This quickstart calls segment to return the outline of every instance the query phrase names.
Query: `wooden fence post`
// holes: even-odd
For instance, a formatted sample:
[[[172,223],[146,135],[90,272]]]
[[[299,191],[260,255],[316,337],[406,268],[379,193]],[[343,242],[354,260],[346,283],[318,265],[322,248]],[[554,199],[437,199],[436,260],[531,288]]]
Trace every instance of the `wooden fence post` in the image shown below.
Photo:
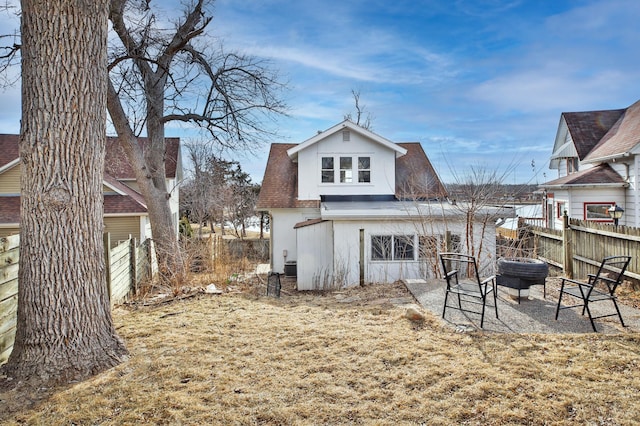
[[[137,238],[130,238],[130,255],[131,277],[131,286],[134,295],[137,294],[138,290],[137,286],[138,282],[138,267],[137,244]]]
[[[567,278],[573,278],[573,266],[572,251],[571,242],[572,244],[571,231],[572,233],[569,223],[569,218],[566,211],[564,211],[563,216],[563,267],[564,273]]]
[[[111,300],[111,252],[110,233],[103,233],[103,241],[105,261],[105,273],[108,295],[110,302]]]

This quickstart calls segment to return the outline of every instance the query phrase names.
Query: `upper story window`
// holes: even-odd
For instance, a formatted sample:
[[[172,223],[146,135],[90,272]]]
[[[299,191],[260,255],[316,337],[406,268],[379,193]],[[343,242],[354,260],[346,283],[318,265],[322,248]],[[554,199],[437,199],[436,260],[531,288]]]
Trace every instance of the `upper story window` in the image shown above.
[[[567,158],[567,174],[570,174],[578,171],[578,159],[577,157],[573,157],[571,158]]]
[[[367,156],[342,156],[321,157],[321,183],[334,183],[336,182],[348,184],[355,183],[371,183],[371,157]],[[336,163],[339,168],[336,170]],[[340,173],[336,177],[336,172]]]
[[[352,157],[340,157],[340,183],[353,183],[353,174]]]
[[[334,183],[334,161],[333,157],[322,157],[322,161],[321,180],[324,183]]]
[[[370,183],[371,179],[370,157],[358,157],[358,183]]]

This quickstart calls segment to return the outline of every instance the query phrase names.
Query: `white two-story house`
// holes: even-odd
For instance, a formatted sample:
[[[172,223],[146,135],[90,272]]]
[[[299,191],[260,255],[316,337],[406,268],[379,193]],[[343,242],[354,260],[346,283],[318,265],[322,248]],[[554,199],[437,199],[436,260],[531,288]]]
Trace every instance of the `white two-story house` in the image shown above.
[[[640,226],[640,193],[637,182],[640,171],[640,100],[629,107],[624,109],[562,113],[560,119],[549,167],[557,171],[557,178],[541,185],[544,190],[547,227],[556,228],[562,226],[561,217],[565,211],[570,218],[603,222],[613,222],[607,211],[612,206],[621,207],[624,211],[623,217],[619,220],[619,225]]]
[[[482,246],[486,264],[495,252],[495,227],[485,211],[474,218],[478,226],[467,228],[465,215],[458,205],[447,202],[447,192],[419,143],[394,143],[366,129],[346,120],[299,144],[272,144],[257,205],[258,210],[269,212],[271,224],[271,267],[274,272],[287,273],[287,267],[295,265],[298,289],[309,290],[344,287],[367,283],[380,283],[437,276],[439,272],[438,253],[446,248],[477,253]],[[469,228],[476,234],[468,239]]]

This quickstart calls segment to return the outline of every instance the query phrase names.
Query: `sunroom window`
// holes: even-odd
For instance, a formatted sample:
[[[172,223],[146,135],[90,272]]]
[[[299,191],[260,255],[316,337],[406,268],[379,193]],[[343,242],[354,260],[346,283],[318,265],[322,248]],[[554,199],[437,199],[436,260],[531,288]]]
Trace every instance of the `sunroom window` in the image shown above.
[[[383,261],[402,260],[415,260],[415,254],[414,237],[411,235],[373,235],[371,238],[371,260],[385,260]]]

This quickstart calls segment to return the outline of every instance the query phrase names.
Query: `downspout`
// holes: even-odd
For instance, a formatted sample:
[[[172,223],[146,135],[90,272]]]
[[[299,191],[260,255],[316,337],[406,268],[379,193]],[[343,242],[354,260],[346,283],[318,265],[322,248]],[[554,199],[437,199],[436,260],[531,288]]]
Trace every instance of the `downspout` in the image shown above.
[[[638,181],[640,169],[640,156],[635,155],[634,160],[634,171],[633,175],[634,177],[633,182],[633,186],[631,186],[631,182],[629,182],[632,191],[634,203],[634,222],[630,225],[636,227],[640,224],[640,213],[638,210],[638,206],[640,201],[640,197],[638,185]]]

